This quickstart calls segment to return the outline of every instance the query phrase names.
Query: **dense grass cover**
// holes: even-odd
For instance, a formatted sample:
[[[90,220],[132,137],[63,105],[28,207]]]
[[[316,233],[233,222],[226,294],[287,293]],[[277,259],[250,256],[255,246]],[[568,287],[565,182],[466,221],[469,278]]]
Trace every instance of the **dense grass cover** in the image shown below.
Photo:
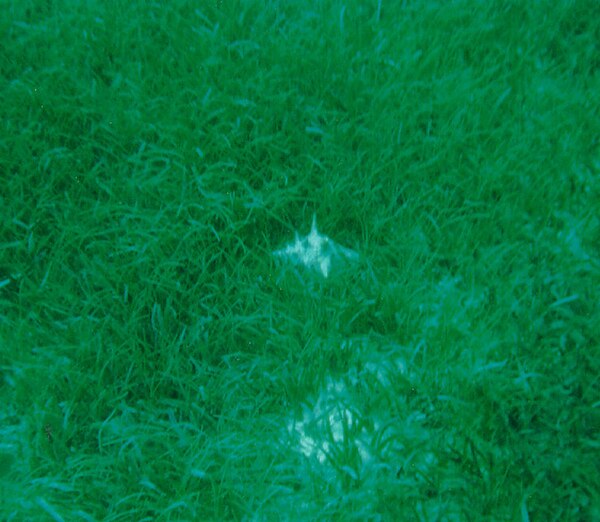
[[[0,370],[0,519],[18,521],[425,520],[588,521],[600,519],[600,179],[600,5],[596,0],[488,1],[287,0],[149,1],[3,0],[0,18]],[[324,276],[271,255],[299,233],[309,233],[313,212],[323,233],[360,255],[357,261]]]

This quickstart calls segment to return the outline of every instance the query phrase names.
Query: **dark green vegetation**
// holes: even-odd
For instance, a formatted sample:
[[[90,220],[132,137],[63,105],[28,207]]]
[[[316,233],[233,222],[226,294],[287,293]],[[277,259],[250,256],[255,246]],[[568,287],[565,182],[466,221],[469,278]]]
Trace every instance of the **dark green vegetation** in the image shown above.
[[[600,260],[600,110],[600,4],[596,1],[237,1],[3,1],[0,19],[0,520],[216,520],[482,520],[583,521],[600,519]],[[324,278],[275,263],[271,252],[293,237],[295,228],[306,234],[314,211],[325,234],[360,253],[360,263]],[[338,383],[338,413],[347,420],[341,442],[327,422],[313,424],[313,440],[330,440],[326,459],[305,455],[293,422],[300,422],[332,380]]]

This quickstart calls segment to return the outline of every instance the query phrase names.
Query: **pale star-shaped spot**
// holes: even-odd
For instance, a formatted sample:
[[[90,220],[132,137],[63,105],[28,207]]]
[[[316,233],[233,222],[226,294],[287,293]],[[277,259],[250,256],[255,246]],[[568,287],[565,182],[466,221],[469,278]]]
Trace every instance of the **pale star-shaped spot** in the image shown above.
[[[310,233],[305,237],[301,238],[296,231],[294,242],[289,244],[283,249],[275,251],[274,255],[284,257],[297,264],[301,264],[307,267],[321,272],[324,277],[328,277],[330,273],[333,260],[344,258],[350,260],[358,258],[357,254],[353,251],[335,244],[335,242],[328,237],[319,233],[316,221],[316,215],[313,215],[313,220]]]
[[[361,459],[361,464],[367,463],[371,458],[370,448],[372,444],[373,434],[362,426],[359,418],[364,417],[358,409],[350,405],[347,384],[341,380],[328,377],[325,388],[316,399],[309,399],[304,405],[303,417],[290,420],[287,425],[288,433],[297,439],[299,451],[309,458],[315,457],[320,464],[325,464],[329,458],[335,459],[335,455],[342,446],[355,446]]]

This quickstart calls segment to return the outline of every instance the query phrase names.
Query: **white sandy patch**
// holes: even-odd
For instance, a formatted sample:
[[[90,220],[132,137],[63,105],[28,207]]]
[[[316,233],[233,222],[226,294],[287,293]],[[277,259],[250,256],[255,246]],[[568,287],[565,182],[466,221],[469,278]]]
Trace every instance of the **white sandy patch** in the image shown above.
[[[358,254],[352,250],[337,244],[330,238],[318,232],[316,220],[316,215],[314,215],[310,233],[306,236],[301,238],[296,231],[294,240],[281,249],[272,253],[277,257],[283,258],[297,265],[302,265],[310,269],[320,272],[323,276],[327,278],[331,272],[333,265],[342,261],[353,261],[358,259]]]
[[[348,391],[343,381],[328,378],[325,388],[313,405],[306,405],[301,420],[291,421],[288,425],[288,431],[297,437],[299,449],[306,457],[315,457],[317,461],[323,464],[332,456],[336,446],[340,447],[347,444],[354,445],[358,451],[363,463],[370,459],[368,448],[369,440],[371,436],[360,422],[361,413],[348,404]]]

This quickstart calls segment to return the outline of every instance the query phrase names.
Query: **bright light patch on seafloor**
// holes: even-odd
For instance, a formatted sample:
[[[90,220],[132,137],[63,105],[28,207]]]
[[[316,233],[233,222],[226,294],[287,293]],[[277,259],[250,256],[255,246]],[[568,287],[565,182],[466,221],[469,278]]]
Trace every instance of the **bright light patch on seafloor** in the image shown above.
[[[358,254],[352,250],[337,244],[330,238],[318,232],[316,220],[316,215],[313,215],[313,220],[310,233],[306,236],[302,237],[296,232],[294,241],[289,243],[283,249],[277,250],[272,254],[278,257],[284,258],[295,264],[303,265],[306,267],[317,271],[327,278],[331,272],[333,264],[340,261],[353,261],[358,259]]]

